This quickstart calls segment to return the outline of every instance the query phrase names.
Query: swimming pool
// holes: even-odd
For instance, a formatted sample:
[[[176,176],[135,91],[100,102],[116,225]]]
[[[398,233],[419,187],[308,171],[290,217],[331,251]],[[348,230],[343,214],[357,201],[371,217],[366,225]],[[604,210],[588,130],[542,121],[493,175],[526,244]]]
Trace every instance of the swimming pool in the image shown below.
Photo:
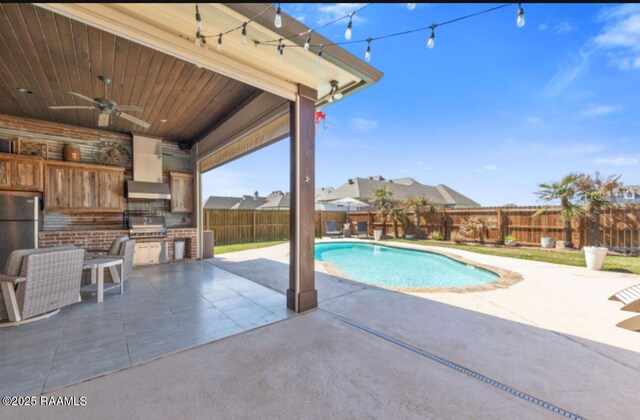
[[[341,242],[339,243],[316,243],[315,248],[315,260],[332,264],[351,279],[373,284],[401,288],[442,288],[472,286],[486,284],[497,280],[501,277],[494,272],[460,262],[446,256],[436,253],[391,247],[368,243]]]

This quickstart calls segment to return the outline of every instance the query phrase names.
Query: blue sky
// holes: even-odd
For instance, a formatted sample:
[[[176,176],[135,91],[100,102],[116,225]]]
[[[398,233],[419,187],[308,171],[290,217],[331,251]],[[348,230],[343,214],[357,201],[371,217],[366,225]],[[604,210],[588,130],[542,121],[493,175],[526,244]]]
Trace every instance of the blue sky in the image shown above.
[[[326,130],[319,128],[316,138],[316,186],[341,186],[349,177],[379,175],[389,178],[410,176],[427,185],[446,184],[484,205],[539,204],[533,194],[538,183],[557,180],[570,171],[599,172],[606,174],[620,174],[625,185],[640,184],[640,5],[588,4],[523,4],[527,23],[522,29],[516,26],[517,5],[436,29],[435,48],[426,49],[427,31],[372,43],[371,64],[386,74],[379,83],[324,109],[327,115]],[[289,190],[289,144],[286,140],[207,173],[203,179],[203,196],[251,194],[257,189],[263,196],[274,190]],[[406,4],[374,4],[355,17],[352,41],[445,21],[493,6],[485,4],[419,4],[411,11]],[[282,4],[282,10],[313,27],[349,13],[364,4],[333,4]],[[322,34],[336,42],[344,40],[346,20],[321,30]],[[344,47],[359,57],[365,56],[363,43]]]

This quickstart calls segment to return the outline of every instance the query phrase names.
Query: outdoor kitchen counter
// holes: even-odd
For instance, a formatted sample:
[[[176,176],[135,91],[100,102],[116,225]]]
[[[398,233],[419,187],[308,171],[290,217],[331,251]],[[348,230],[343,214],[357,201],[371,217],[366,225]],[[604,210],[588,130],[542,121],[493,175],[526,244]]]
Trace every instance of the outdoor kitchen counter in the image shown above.
[[[69,230],[43,231],[39,232],[38,247],[49,247],[61,245],[71,244],[83,249],[108,249],[113,241],[116,237],[129,235],[129,229],[104,229],[100,230]],[[168,259],[173,261],[173,255],[174,241],[180,239],[186,239],[185,254],[185,259],[196,259],[197,253],[197,229],[190,227],[177,227],[175,228],[167,228],[167,236],[164,238],[140,238],[135,240],[140,243],[145,243],[166,241]]]

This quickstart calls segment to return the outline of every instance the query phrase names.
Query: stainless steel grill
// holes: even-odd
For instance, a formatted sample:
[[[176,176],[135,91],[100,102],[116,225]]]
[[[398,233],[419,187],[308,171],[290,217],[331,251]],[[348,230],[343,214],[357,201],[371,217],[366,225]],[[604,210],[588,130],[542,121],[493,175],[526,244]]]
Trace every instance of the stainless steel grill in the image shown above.
[[[162,216],[129,216],[129,235],[131,239],[140,238],[163,238],[167,236],[165,224],[165,218]]]

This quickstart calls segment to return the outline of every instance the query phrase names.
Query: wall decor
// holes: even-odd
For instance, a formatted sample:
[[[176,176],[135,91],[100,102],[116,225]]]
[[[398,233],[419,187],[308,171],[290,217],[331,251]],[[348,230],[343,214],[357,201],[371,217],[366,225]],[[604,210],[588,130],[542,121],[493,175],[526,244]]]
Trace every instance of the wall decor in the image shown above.
[[[103,141],[96,143],[93,149],[93,157],[96,162],[103,165],[118,166],[130,159],[130,152],[123,145],[108,141]]]
[[[30,156],[40,157],[44,159],[48,159],[48,144],[42,143],[22,138],[16,138],[12,140],[13,146],[13,150],[15,154]]]

